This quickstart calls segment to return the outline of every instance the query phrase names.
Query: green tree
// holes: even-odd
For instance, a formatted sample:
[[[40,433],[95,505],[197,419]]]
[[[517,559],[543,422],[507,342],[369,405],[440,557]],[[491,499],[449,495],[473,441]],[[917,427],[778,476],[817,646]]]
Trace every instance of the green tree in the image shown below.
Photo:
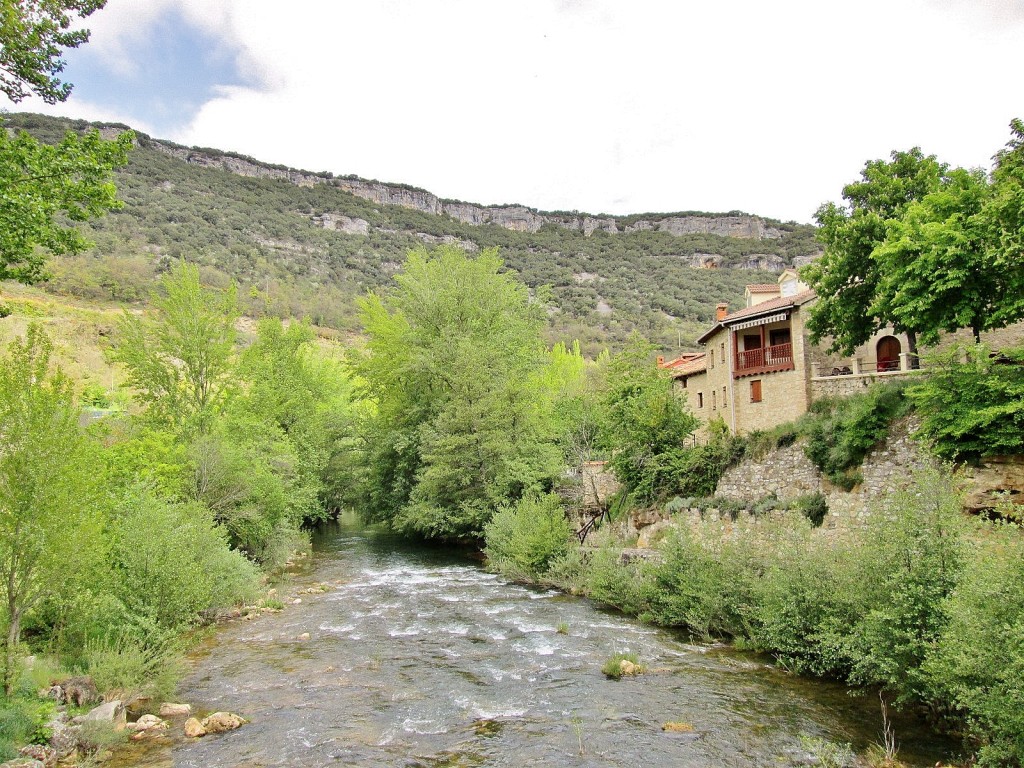
[[[97,480],[97,464],[79,428],[78,412],[73,403],[71,381],[49,367],[51,345],[39,326],[32,325],[24,341],[14,340],[0,366],[0,524],[0,588],[7,621],[3,680],[6,693],[10,695],[17,679],[17,656],[24,614],[46,596],[61,592],[98,552],[104,495]]]
[[[82,222],[122,207],[111,179],[113,168],[125,164],[134,136],[127,131],[113,141],[104,141],[96,130],[80,136],[70,132],[56,145],[43,144],[23,131],[13,135],[0,125],[0,224],[0,279],[15,279],[26,283],[37,281],[43,276],[44,253],[58,255],[79,253],[91,244],[78,230],[64,222]]]
[[[160,280],[161,291],[151,294],[156,317],[145,318],[126,312],[119,323],[120,341],[112,356],[127,367],[129,385],[135,389],[138,397],[147,407],[149,418],[180,431],[209,432],[236,386],[235,369],[235,324],[239,316],[235,285],[221,291],[202,287],[197,266],[180,262]]]
[[[649,500],[675,492],[683,480],[679,474],[685,470],[687,460],[685,444],[699,425],[699,421],[688,409],[685,403],[673,393],[671,378],[654,364],[656,348],[635,334],[626,349],[612,357],[608,367],[603,400],[606,413],[603,443],[612,452],[610,466],[623,484],[642,499]]]
[[[992,190],[982,213],[986,229],[986,237],[990,250],[991,268],[1000,278],[998,291],[993,302],[992,328],[1007,325],[1024,317],[1024,121],[1015,118],[1011,123],[1011,140],[995,157],[996,164],[991,176]]]
[[[872,256],[879,270],[878,292],[870,309],[875,317],[890,317],[894,326],[920,331],[920,342],[930,345],[937,342],[941,331],[951,332],[966,327],[971,328],[977,341],[982,330],[1006,324],[1000,306],[1004,293],[1001,289],[1002,276],[992,262],[993,252],[988,246],[982,212],[989,193],[989,184],[983,171],[968,171],[958,168],[947,173],[937,189],[908,204],[901,217],[887,222],[885,240],[876,247]]]
[[[106,4],[106,0],[0,0],[0,90],[13,102],[18,103],[32,93],[39,95],[48,104],[66,101],[73,87],[57,77],[64,70],[65,62],[61,57],[63,48],[76,48],[89,39],[90,31],[83,29],[70,29],[75,22],[88,16]]]
[[[371,295],[360,304],[367,341],[366,353],[355,362],[355,370],[364,383],[365,395],[376,408],[364,425],[365,465],[363,511],[368,518],[386,521],[400,530],[431,538],[477,537],[497,506],[520,498],[524,492],[548,485],[559,470],[558,454],[545,423],[545,398],[536,377],[546,363],[541,334],[545,319],[543,307],[503,266],[494,249],[472,258],[456,247],[440,247],[431,254],[423,249],[411,251],[394,291],[384,296]]]
[[[802,270],[800,275],[819,296],[812,307],[808,327],[815,344],[829,336],[832,341],[830,350],[849,354],[882,327],[890,325],[898,332],[907,333],[912,353],[916,353],[918,326],[906,326],[892,312],[892,285],[883,281],[884,275],[874,252],[886,240],[889,223],[901,219],[908,205],[939,188],[947,167],[932,156],[925,156],[918,147],[906,152],[893,151],[890,161],[877,160],[866,163],[860,179],[843,188],[846,207],[826,202],[816,213],[819,241],[826,247],[823,256]]]
[[[104,141],[96,130],[81,137],[69,131],[58,145],[45,145],[22,131],[12,135],[0,125],[0,241],[0,278],[32,282],[42,278],[44,253],[58,255],[78,253],[88,247],[88,241],[68,222],[79,223],[120,207],[112,182],[112,169],[125,163],[135,134],[126,132],[113,141]],[[106,0],[0,0],[0,90],[15,104],[34,92],[50,104],[67,100],[72,87],[57,77],[63,70],[62,48],[74,48],[88,40],[89,30],[70,30],[77,18],[84,18],[105,5]]]

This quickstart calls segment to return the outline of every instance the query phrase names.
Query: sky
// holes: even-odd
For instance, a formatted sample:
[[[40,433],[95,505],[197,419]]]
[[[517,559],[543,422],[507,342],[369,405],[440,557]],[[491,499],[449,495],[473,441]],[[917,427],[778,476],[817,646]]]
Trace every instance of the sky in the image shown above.
[[[864,163],[916,145],[953,165],[990,168],[992,155],[1008,141],[1010,119],[1024,116],[1020,55],[1024,47],[1024,0],[524,0],[276,0],[112,0],[85,23],[93,31],[90,43],[68,53],[65,78],[76,86],[69,101],[51,108],[34,98],[4,108],[126,123],[157,138],[239,152],[266,162],[415,185],[445,197],[486,204],[519,203],[542,209],[610,213],[738,210],[784,220],[810,222],[820,203],[840,199],[843,185],[857,178]]]

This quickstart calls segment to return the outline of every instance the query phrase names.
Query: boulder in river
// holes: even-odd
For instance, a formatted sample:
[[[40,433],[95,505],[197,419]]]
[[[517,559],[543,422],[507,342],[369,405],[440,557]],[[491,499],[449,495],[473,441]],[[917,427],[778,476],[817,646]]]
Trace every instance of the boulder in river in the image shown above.
[[[207,732],[198,718],[191,717],[184,723],[184,732],[187,737],[194,738],[205,736]]]
[[[207,734],[213,734],[220,733],[237,729],[248,722],[236,714],[227,712],[215,712],[202,720],[201,725]]]
[[[166,730],[169,726],[167,722],[159,717],[151,714],[144,714],[137,721],[127,724],[126,728],[131,731],[140,732],[159,731]]]
[[[159,707],[159,715],[162,717],[174,717],[189,716],[191,713],[191,706],[188,704],[165,702]]]

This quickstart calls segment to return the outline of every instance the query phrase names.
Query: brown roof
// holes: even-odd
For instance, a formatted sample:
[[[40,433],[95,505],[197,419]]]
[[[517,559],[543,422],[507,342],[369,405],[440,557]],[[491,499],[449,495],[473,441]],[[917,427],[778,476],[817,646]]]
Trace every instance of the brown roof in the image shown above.
[[[778,293],[781,289],[778,283],[774,283],[770,284],[748,284],[745,289],[751,293]]]
[[[686,361],[672,361],[679,364],[671,366],[671,373],[673,378],[680,378],[697,373],[704,372],[707,368],[707,362],[705,353],[700,353],[696,356]]]
[[[782,296],[762,302],[753,306],[740,309],[729,314],[696,340],[700,343],[704,343],[719,328],[726,327],[735,321],[748,318],[753,318],[763,314],[771,313],[772,311],[800,306],[816,297],[814,290],[809,289],[802,292],[788,296]]]

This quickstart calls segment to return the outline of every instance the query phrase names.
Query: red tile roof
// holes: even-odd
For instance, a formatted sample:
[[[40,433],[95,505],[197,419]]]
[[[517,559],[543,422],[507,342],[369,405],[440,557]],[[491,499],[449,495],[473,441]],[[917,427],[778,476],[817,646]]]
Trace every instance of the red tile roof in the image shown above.
[[[672,362],[677,364],[670,367],[673,378],[678,378],[691,375],[697,373],[704,372],[707,368],[707,361],[704,353],[697,353],[697,355],[687,360],[683,361],[678,360]]]
[[[683,352],[678,357],[671,360],[659,362],[659,367],[663,369],[675,369],[697,358],[702,358],[705,353],[701,352]]]
[[[774,283],[770,284],[748,284],[745,289],[751,293],[778,293],[781,289],[778,283]]]

